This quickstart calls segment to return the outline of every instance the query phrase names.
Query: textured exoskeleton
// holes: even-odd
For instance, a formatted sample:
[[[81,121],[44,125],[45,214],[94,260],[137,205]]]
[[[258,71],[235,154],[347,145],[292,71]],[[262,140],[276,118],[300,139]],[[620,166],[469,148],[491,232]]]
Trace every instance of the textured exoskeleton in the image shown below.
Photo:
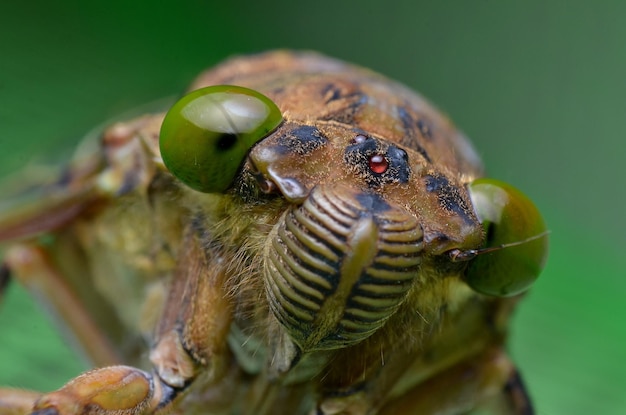
[[[14,204],[0,212],[0,240],[7,241],[1,277],[12,276],[47,300],[96,367],[54,392],[43,394],[0,388],[0,414],[136,414],[169,411],[188,414],[460,414],[486,407],[499,414],[531,414],[532,409],[516,369],[503,350],[510,315],[527,284],[516,279],[522,267],[535,279],[543,263],[547,243],[539,216],[527,200],[510,205],[508,191],[497,197],[481,189],[494,183],[477,181],[483,174],[481,163],[470,143],[451,123],[419,95],[375,73],[315,54],[280,51],[232,59],[200,75],[189,90],[215,85],[237,85],[232,95],[275,105],[280,118],[244,148],[241,160],[227,154],[247,130],[240,126],[239,109],[214,97],[231,87],[202,92],[225,121],[227,127],[199,126],[219,131],[206,141],[172,135],[162,124],[165,114],[152,114],[111,126],[103,134],[99,153],[73,161],[57,180],[16,196]],[[496,240],[501,219],[510,235]],[[235,175],[222,180],[222,169],[232,169]],[[499,209],[479,208],[498,199]]]

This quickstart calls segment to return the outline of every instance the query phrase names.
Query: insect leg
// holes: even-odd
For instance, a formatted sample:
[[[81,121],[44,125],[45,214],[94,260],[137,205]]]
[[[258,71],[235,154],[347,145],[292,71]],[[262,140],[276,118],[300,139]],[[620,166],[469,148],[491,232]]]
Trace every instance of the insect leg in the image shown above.
[[[9,285],[11,281],[11,273],[9,268],[7,264],[4,263],[0,265],[0,300],[1,300]]]
[[[151,409],[158,409],[160,401],[170,402],[173,389],[157,378],[135,368],[124,366],[112,366],[84,373],[77,377],[58,390],[44,395],[40,393],[15,389],[5,388],[0,389],[0,415],[20,415],[31,414],[44,415],[105,414],[110,413],[132,415],[139,414]]]
[[[515,369],[511,374],[503,390],[503,396],[512,414],[519,415],[534,415],[535,413],[532,403],[525,386],[522,378],[519,372]]]
[[[156,376],[151,375],[136,368],[125,366],[111,366],[84,373],[73,379],[60,389],[44,395],[36,401],[31,413],[33,415],[55,415],[120,414],[135,415],[147,413],[153,413],[161,407],[160,403],[171,401],[170,395],[175,394],[173,389]]]
[[[33,402],[41,396],[41,393],[9,388],[0,388],[0,414],[5,415],[20,415],[28,413],[32,408]]]
[[[193,231],[187,231],[162,319],[157,329],[155,345],[150,355],[154,368],[153,374],[128,366],[111,366],[87,372],[77,377],[58,390],[44,395],[36,401],[33,414],[44,415],[105,414],[120,414],[133,415],[158,413],[168,410],[178,395],[189,387],[200,373],[204,374],[203,380],[210,383],[218,379],[224,372],[223,368],[228,360],[224,356],[227,352],[227,335],[230,324],[230,304],[224,292],[226,274],[218,261],[203,250],[200,242]],[[7,258],[10,267],[38,264],[45,259],[38,248],[20,246],[20,250],[14,247]],[[19,409],[29,406],[20,399],[6,414],[19,413]],[[55,295],[65,296],[60,286],[41,287],[56,290]],[[41,267],[47,272],[51,272],[51,268]]]
[[[516,371],[514,366],[506,354],[499,348],[491,348],[450,368],[425,382],[418,385],[397,399],[391,402],[381,410],[380,415],[404,415],[415,414],[426,415],[443,413],[458,414],[466,414],[480,407],[486,402],[499,397]],[[530,415],[534,412],[515,412],[519,409],[509,408],[503,408],[497,414],[502,415]]]
[[[105,334],[101,331],[84,303],[72,288],[63,274],[54,265],[44,248],[29,244],[15,244],[6,251],[4,269],[8,272],[36,297],[47,300],[49,307],[63,323],[75,337],[76,341],[92,361],[99,365],[109,365],[119,363],[122,359]]]
[[[181,245],[181,250],[163,313],[156,332],[156,344],[151,353],[151,359],[161,376],[173,384],[188,383],[192,378],[181,373],[182,368],[178,363],[182,356],[179,351],[172,355],[173,350],[184,350],[187,356],[184,360],[191,359],[194,365],[203,366],[203,372],[208,372],[210,378],[219,378],[225,362],[224,356],[228,349],[227,338],[230,327],[232,311],[226,285],[227,274],[225,270],[227,261],[221,259],[218,253],[204,248],[195,230],[187,229]]]

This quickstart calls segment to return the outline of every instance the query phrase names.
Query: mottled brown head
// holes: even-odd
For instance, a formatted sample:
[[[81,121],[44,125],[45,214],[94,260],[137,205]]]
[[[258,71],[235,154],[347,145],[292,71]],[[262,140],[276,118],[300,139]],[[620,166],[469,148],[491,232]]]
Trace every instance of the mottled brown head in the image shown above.
[[[258,144],[250,153],[248,167],[263,186],[278,193],[291,203],[271,234],[267,245],[265,275],[271,309],[297,344],[305,350],[335,348],[359,342],[380,328],[402,303],[410,289],[420,289],[420,267],[451,249],[471,249],[480,246],[482,230],[473,212],[465,189],[456,177],[434,168],[423,153],[354,127],[334,121],[297,122],[292,118],[273,135]]]
[[[289,203],[270,233],[263,252],[265,288],[270,308],[291,339],[304,351],[331,349],[354,344],[368,337],[385,324],[403,302],[411,290],[427,290],[432,266],[453,249],[467,250],[479,247],[482,241],[482,228],[474,213],[464,185],[480,173],[480,165],[471,147],[450,123],[421,98],[399,85],[370,72],[312,54],[283,54],[279,52],[228,63],[200,78],[193,88],[214,84],[236,84],[257,90],[270,98],[281,110],[285,121],[250,151],[241,177],[253,177],[262,192],[275,194]],[[444,274],[440,278],[458,275],[464,264],[452,264],[448,267],[438,267]]]

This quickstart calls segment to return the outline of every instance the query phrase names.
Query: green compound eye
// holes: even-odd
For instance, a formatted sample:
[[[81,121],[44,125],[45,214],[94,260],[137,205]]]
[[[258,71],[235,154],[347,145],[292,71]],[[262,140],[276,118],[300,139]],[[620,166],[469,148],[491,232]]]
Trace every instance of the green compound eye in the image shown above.
[[[270,99],[258,92],[244,87],[225,85],[218,85],[196,90],[181,98],[166,114],[160,130],[160,152],[165,165],[171,173],[188,186],[201,192],[210,193],[224,192],[231,186],[244,159],[254,144],[266,137],[282,123],[282,116],[279,109]]]
[[[466,271],[465,280],[470,287],[483,294],[505,297],[518,294],[529,288],[539,275],[547,259],[548,243],[546,226],[539,212],[533,203],[521,192],[508,184],[492,179],[477,179],[469,185],[469,192],[475,211],[485,230],[487,238],[485,249],[461,252],[460,257],[465,256],[466,260],[471,260]]]

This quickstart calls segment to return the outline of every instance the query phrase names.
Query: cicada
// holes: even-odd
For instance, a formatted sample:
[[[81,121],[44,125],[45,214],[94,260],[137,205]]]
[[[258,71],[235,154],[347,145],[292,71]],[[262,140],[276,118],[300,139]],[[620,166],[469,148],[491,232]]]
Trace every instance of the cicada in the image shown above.
[[[6,242],[1,279],[14,278],[42,296],[96,368],[80,375],[55,392],[45,393],[0,389],[0,413],[138,415],[170,412],[184,414],[462,414],[486,408],[500,414],[532,414],[533,410],[519,374],[504,350],[508,323],[518,300],[539,275],[547,255],[546,227],[535,205],[515,187],[483,176],[482,163],[467,138],[419,94],[376,73],[313,53],[280,51],[231,59],[199,75],[186,94],[165,113],[149,114],[110,126],[102,133],[98,152],[72,160],[57,178],[17,194],[0,213],[0,240]]]

